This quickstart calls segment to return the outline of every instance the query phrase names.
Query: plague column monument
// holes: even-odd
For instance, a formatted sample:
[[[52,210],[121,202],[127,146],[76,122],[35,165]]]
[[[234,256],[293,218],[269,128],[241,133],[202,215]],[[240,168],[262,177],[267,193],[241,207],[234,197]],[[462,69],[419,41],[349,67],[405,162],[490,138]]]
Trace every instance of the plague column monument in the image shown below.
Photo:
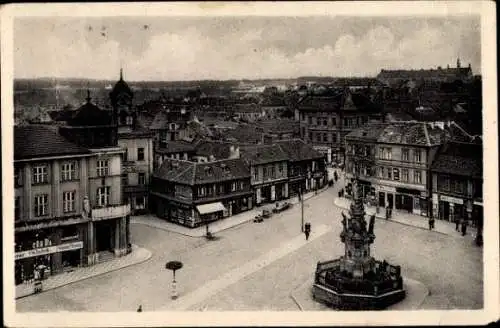
[[[364,207],[356,181],[353,187],[354,198],[349,211],[349,217],[342,213],[343,230],[340,236],[341,240],[345,245],[345,254],[337,259],[324,262],[318,262],[312,292],[315,300],[339,309],[350,310],[374,310],[383,309],[404,299],[406,295],[403,285],[400,266],[391,265],[385,261],[377,261],[370,254],[370,245],[375,240],[374,230],[375,216],[371,215],[368,228],[365,219]]]

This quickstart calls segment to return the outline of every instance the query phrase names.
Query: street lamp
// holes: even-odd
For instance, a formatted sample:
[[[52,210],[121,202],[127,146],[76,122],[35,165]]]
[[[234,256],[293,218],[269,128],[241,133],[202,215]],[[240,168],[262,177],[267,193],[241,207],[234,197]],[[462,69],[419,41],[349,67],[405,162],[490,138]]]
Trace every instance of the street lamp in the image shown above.
[[[175,272],[183,267],[183,263],[179,261],[169,261],[168,263],[167,261],[165,268],[168,270],[172,270],[173,274],[172,289],[172,293],[171,298],[175,300],[178,296],[176,289],[176,283],[175,276]]]
[[[304,205],[303,200],[302,187],[299,187],[299,196],[301,203],[301,232],[304,232]]]

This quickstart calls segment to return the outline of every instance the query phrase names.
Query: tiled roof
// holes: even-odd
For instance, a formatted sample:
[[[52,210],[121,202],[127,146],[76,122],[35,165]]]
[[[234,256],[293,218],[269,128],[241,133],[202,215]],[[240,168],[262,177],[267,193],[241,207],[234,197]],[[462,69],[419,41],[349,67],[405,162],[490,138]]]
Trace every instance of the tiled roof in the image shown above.
[[[51,156],[85,154],[90,153],[90,151],[75,144],[67,140],[56,132],[47,127],[27,125],[29,126],[15,127],[14,130],[14,159],[16,160],[43,157]]]
[[[249,167],[240,159],[229,159],[206,163],[198,163],[187,161],[167,159],[163,163],[159,169],[155,171],[154,176],[164,180],[189,185],[195,185],[218,182],[227,181],[244,178],[249,178],[250,174]]]
[[[301,139],[292,139],[290,140],[277,141],[276,143],[282,150],[287,156],[289,160],[293,162],[300,161],[318,159],[325,158],[322,154],[318,152],[310,145],[306,143]]]
[[[191,143],[184,141],[181,140],[177,141],[168,141],[163,145],[165,146],[158,147],[156,150],[157,153],[162,154],[178,153],[185,152],[195,152],[195,145]]]
[[[76,112],[71,118],[68,122],[69,125],[76,126],[87,126],[104,125],[108,125],[112,124],[112,112],[110,111],[103,110],[98,107],[90,102],[86,102],[83,106],[76,110]]]
[[[254,126],[248,125],[239,125],[236,129],[232,129],[228,130],[223,133],[223,138],[226,140],[233,140],[237,142],[249,144],[257,144],[262,142],[262,132],[258,131]]]
[[[435,172],[467,176],[471,176],[475,178],[482,178],[483,171],[482,144],[462,143],[450,142],[442,146],[438,152],[430,169]]]
[[[196,155],[204,156],[208,156],[213,155],[217,160],[223,159],[227,159],[230,155],[230,150],[231,144],[227,143],[212,141],[200,141],[196,146]]]
[[[345,136],[345,140],[360,140],[368,142],[376,142],[378,138],[382,131],[386,128],[387,124],[383,123],[369,123],[352,131]]]
[[[319,95],[308,95],[301,100],[299,106],[299,110],[310,111],[332,111],[334,112],[355,110],[360,112],[375,113],[380,111],[370,99],[364,95],[360,93],[344,90],[344,91],[336,94],[327,96],[323,94]]]
[[[287,154],[282,150],[280,146],[276,144],[277,145],[267,145],[249,146],[245,146],[241,148],[241,157],[246,161],[251,164],[257,165],[259,164],[270,163],[287,160],[288,158]]]
[[[290,119],[267,119],[255,123],[255,126],[262,128],[264,132],[273,133],[295,132],[299,132],[300,127],[300,123],[298,121]]]

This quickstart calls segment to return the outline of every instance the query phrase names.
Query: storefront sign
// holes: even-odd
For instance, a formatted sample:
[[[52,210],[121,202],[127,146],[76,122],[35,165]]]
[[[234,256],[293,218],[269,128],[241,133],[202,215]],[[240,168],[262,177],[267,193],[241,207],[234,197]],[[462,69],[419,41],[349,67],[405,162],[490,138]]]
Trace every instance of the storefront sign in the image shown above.
[[[440,198],[441,201],[445,201],[450,203],[459,204],[463,205],[463,200],[458,198],[447,196],[445,196],[441,195]]]
[[[79,242],[66,243],[55,246],[43,247],[25,251],[15,253],[15,260],[39,256],[66,251],[75,250],[83,248],[83,241],[77,241]]]
[[[473,203],[474,205],[483,206],[483,202],[478,201],[474,201]]]
[[[396,188],[394,187],[392,187],[380,185],[379,187],[379,191],[386,192],[394,193],[396,192]]]

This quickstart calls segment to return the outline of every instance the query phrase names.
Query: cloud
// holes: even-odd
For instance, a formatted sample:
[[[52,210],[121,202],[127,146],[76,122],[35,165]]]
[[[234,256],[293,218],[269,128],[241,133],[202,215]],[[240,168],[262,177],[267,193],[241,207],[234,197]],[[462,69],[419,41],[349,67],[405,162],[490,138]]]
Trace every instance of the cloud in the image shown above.
[[[357,76],[376,75],[381,69],[412,68],[427,68],[439,66],[453,65],[458,55],[464,64],[471,62],[476,72],[480,61],[479,23],[472,20],[411,21],[387,20],[364,21],[358,24],[342,19],[341,29],[336,29],[334,24],[326,25],[324,20],[286,19],[281,25],[271,19],[256,21],[240,19],[230,23],[219,20],[190,21],[190,24],[175,22],[175,28],[162,21],[162,25],[153,22],[150,29],[144,29],[141,21],[127,24],[125,20],[117,23],[87,21],[64,25],[57,23],[45,24],[43,28],[36,28],[37,24],[23,25],[16,30],[15,45],[15,73],[16,77],[51,76],[104,78],[116,78],[121,62],[125,70],[125,77],[130,80],[176,80],[287,77],[310,75],[335,76]],[[107,26],[106,37],[102,37],[99,30],[90,32],[85,27],[90,24],[97,27]]]

